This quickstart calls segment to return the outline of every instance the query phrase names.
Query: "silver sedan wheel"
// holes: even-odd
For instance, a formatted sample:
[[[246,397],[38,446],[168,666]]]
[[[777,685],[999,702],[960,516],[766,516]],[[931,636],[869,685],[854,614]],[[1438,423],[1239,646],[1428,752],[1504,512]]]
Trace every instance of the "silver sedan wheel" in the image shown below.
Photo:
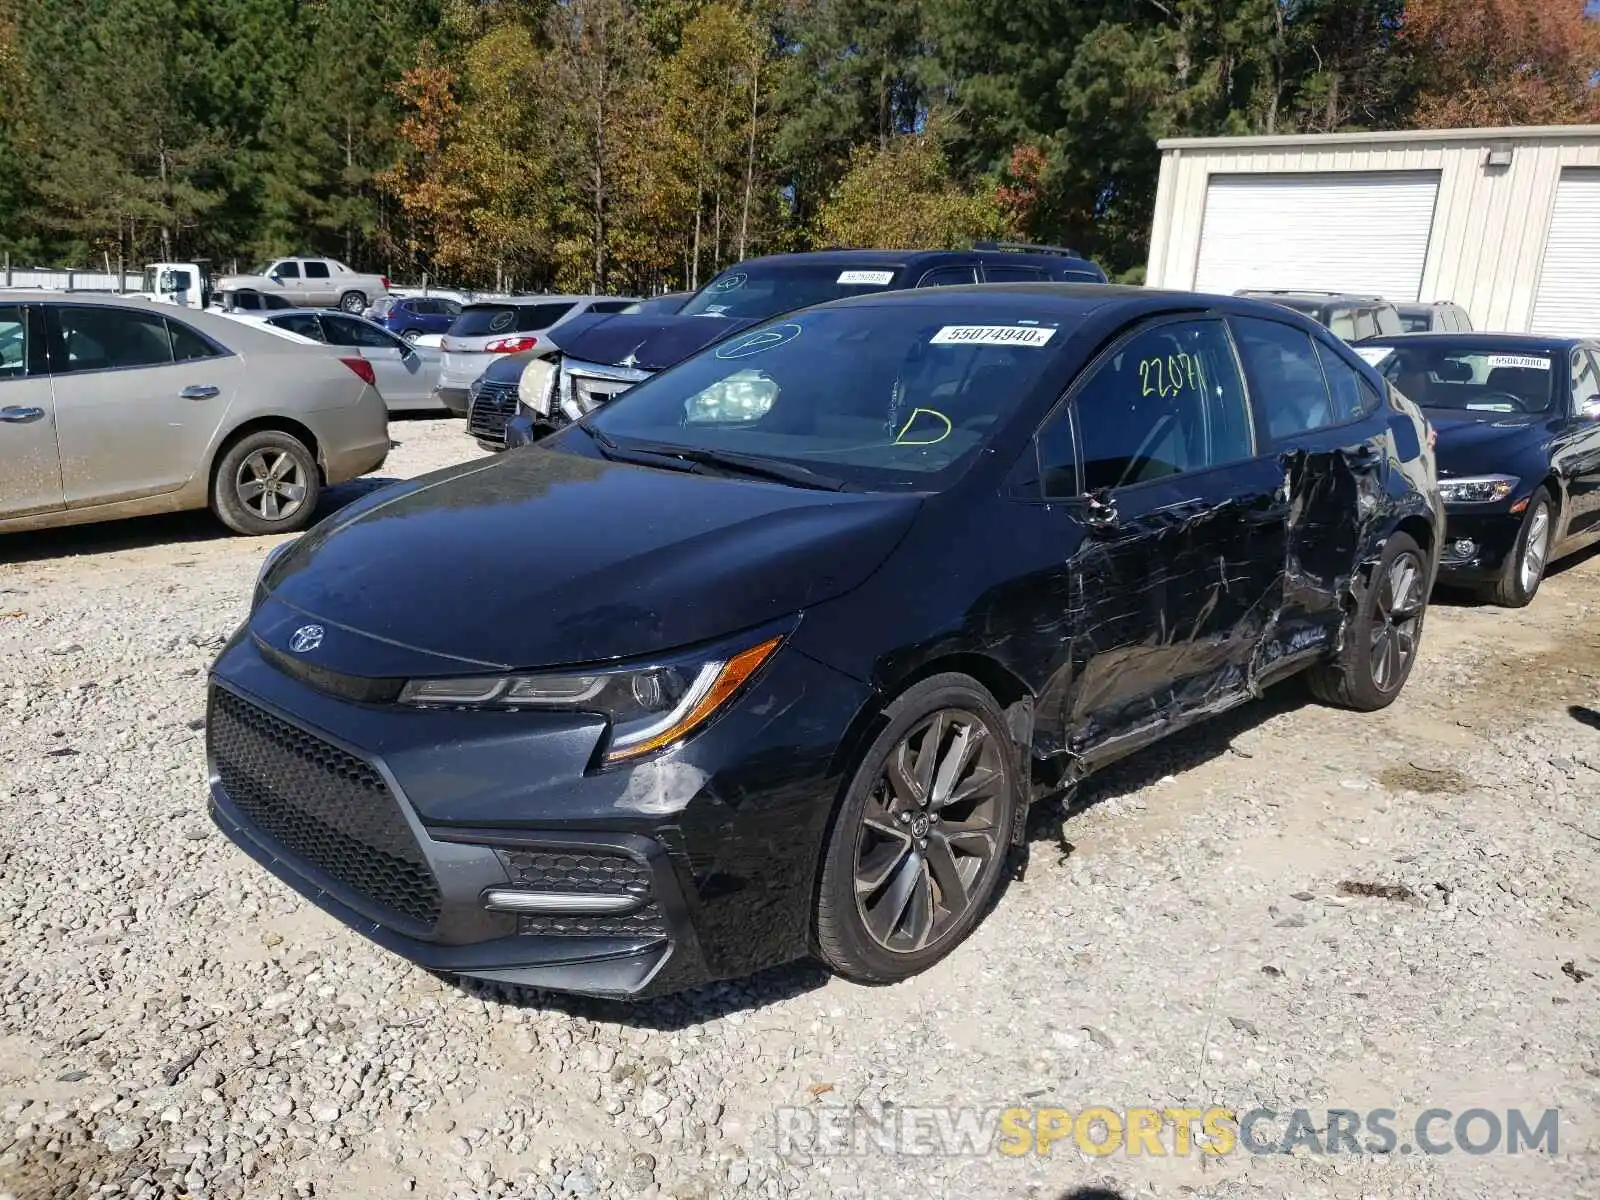
[[[281,521],[291,518],[305,503],[308,488],[300,464],[287,451],[265,448],[251,453],[241,463],[236,473],[235,488],[240,502],[253,513],[268,521]]]
[[[866,931],[882,948],[899,954],[920,951],[939,941],[984,897],[981,882],[1004,843],[998,823],[1006,780],[1000,747],[977,715],[961,709],[942,709],[913,726],[891,752],[866,801],[857,841],[854,886],[858,914]]]
[[[1372,625],[1370,657],[1373,684],[1380,692],[1389,693],[1404,680],[1408,666],[1416,651],[1421,620],[1425,604],[1423,563],[1416,555],[1408,552],[1397,555],[1380,581]]]
[[[1548,506],[1541,503],[1530,516],[1527,536],[1525,540],[1520,567],[1520,581],[1524,594],[1531,595],[1538,586],[1547,561],[1550,527],[1550,514]]]

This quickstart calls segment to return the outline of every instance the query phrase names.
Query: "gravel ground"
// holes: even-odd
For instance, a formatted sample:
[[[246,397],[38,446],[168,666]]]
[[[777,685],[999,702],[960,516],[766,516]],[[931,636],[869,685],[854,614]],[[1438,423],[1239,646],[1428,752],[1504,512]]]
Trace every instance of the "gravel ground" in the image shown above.
[[[377,1197],[1057,1197],[1095,1185],[1125,1196],[1314,1197],[1600,1196],[1600,683],[1600,556],[1559,571],[1525,615],[1449,602],[1431,609],[1422,660],[1400,703],[1373,717],[1309,705],[1292,687],[1106,774],[1070,813],[1036,811],[1028,872],[966,946],[931,973],[893,989],[856,988],[803,965],[635,1008],[453,984],[403,964],[322,915],[232,849],[204,817],[203,673],[244,610],[267,539],[227,538],[200,514],[3,539],[0,569],[0,1196]],[[779,1138],[826,1114],[904,1123],[923,1106],[968,1106],[977,1114],[1010,1106],[1398,1109],[1401,1130],[1423,1108],[1561,1110],[1557,1155],[1085,1155],[1068,1138],[1046,1155],[888,1153],[816,1154]],[[389,478],[477,455],[456,421],[398,421]],[[336,488],[330,509],[381,480]]]

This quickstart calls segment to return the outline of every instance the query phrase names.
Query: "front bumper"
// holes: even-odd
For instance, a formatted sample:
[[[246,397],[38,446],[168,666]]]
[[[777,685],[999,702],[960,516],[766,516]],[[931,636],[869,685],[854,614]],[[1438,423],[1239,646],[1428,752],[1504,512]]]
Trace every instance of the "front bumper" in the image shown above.
[[[1507,557],[1513,551],[1524,520],[1524,515],[1503,509],[1493,512],[1448,510],[1440,557],[1439,581],[1448,584],[1474,584],[1493,581],[1502,569]]]
[[[214,667],[207,735],[211,814],[219,828],[254,859],[327,912],[386,948],[431,970],[536,987],[618,998],[642,998],[803,957],[809,947],[811,895],[821,840],[840,783],[833,762],[837,740],[866,697],[862,687],[796,652],[780,654],[743,700],[679,750],[629,769],[586,769],[604,723],[584,716],[412,711],[343,699],[273,666],[246,633],[231,642]],[[618,916],[532,915],[490,909],[488,891],[514,889],[582,894],[623,889],[639,901],[633,912]]]

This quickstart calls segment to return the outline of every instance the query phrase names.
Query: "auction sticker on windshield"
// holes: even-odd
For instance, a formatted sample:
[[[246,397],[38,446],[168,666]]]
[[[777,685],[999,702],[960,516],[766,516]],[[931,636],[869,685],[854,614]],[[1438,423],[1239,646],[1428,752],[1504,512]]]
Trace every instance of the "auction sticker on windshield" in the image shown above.
[[[1548,371],[1552,369],[1550,360],[1544,357],[1501,354],[1489,356],[1488,361],[1490,369],[1504,368],[1518,368],[1535,369]]]
[[[1055,329],[1032,326],[944,326],[931,339],[931,344],[942,345],[955,344],[1008,345],[1035,348],[1043,347],[1053,336]]]
[[[873,285],[882,286],[890,284],[893,280],[894,271],[868,270],[845,270],[838,276],[837,283],[842,284]]]
[[[1387,347],[1354,347],[1355,351],[1364,361],[1376,367],[1393,354],[1393,348]]]

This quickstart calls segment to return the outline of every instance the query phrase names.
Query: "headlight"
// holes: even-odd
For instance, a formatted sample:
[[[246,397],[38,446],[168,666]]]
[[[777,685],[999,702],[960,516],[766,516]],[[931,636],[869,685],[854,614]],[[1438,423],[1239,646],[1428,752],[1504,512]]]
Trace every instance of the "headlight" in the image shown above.
[[[1439,483],[1442,499],[1447,503],[1496,503],[1511,497],[1519,481],[1517,477],[1501,475],[1441,479]]]
[[[519,405],[527,412],[537,417],[548,420],[554,408],[554,395],[559,369],[556,360],[546,357],[532,359],[524,368],[519,383]]]
[[[780,634],[742,651],[717,657],[690,659],[671,665],[576,674],[529,674],[414,680],[403,686],[400,703],[427,708],[533,709],[601,713],[611,721],[611,733],[605,756],[607,764],[632,760],[682,741],[715,714],[775,652],[783,639]]]

